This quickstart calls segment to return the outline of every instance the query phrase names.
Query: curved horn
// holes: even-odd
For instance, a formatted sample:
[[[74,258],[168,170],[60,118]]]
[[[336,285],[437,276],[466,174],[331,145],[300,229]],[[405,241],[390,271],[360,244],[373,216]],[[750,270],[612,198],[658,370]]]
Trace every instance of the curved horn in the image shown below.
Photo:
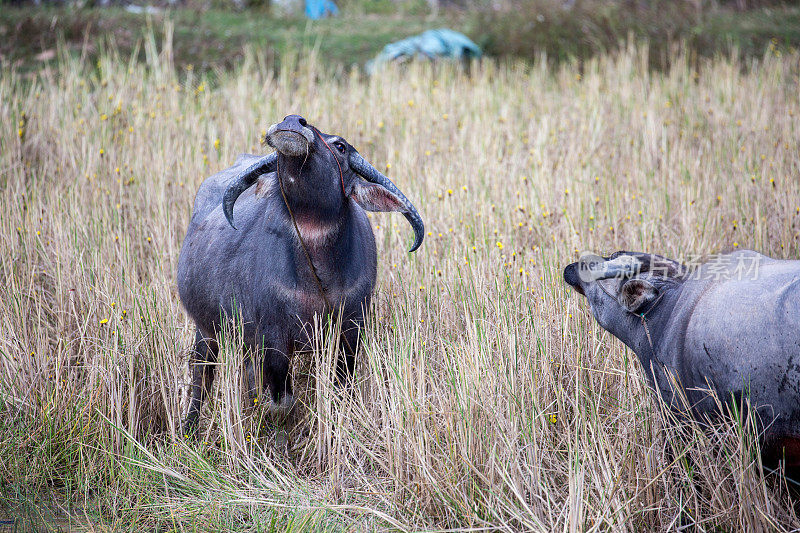
[[[259,176],[269,172],[275,171],[277,167],[277,153],[273,153],[259,159],[258,161],[248,167],[242,172],[235,177],[225,191],[222,202],[223,208],[223,212],[231,227],[236,228],[233,223],[233,207],[238,197],[256,181]]]
[[[355,151],[350,154],[349,160],[350,168],[355,172],[367,180],[380,185],[398,197],[406,209],[403,214],[413,228],[415,235],[415,240],[409,252],[413,252],[418,249],[422,242],[424,237],[424,224],[418,212],[414,206],[396,186],[394,183],[376,169],[359,154]]]

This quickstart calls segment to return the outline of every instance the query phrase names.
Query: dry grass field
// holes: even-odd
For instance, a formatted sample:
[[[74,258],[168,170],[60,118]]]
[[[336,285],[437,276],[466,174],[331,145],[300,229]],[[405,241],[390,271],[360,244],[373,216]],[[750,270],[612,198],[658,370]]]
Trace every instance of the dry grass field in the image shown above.
[[[771,50],[749,65],[722,58],[694,64],[677,51],[668,73],[647,70],[647,49],[635,47],[576,66],[484,61],[467,68],[414,63],[367,77],[322,66],[312,55],[284,62],[277,75],[252,52],[236,71],[208,80],[171,66],[169,40],[145,42],[145,64],[107,52],[96,65],[66,56],[32,81],[5,70],[0,79],[0,518],[16,519],[19,527],[175,531],[435,530],[516,531],[665,530],[694,525],[703,530],[789,530],[800,526],[786,482],[760,470],[751,430],[734,422],[711,432],[672,429],[645,385],[635,355],[595,324],[584,300],[563,284],[562,269],[582,251],[642,250],[688,260],[743,246],[783,259],[800,252],[799,55]],[[342,391],[332,384],[335,336],[319,334],[316,351],[293,361],[297,406],[290,420],[278,423],[244,403],[236,341],[224,345],[214,395],[204,410],[198,442],[187,442],[178,429],[186,408],[188,352],[194,333],[177,297],[175,269],[195,190],[205,177],[231,164],[240,152],[263,153],[258,140],[269,124],[297,111],[326,132],[341,134],[397,183],[423,214],[428,233],[421,250],[409,256],[410,228],[398,214],[372,214],[379,250],[379,282],[352,389]]]

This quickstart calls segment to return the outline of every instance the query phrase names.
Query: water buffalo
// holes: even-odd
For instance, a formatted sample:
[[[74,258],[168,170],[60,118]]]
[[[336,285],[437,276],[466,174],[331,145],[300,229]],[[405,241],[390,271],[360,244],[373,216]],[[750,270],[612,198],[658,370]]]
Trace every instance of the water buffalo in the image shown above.
[[[692,269],[667,258],[643,253],[618,252],[607,258],[590,256],[567,266],[564,272],[564,280],[586,298],[596,321],[636,353],[650,384],[673,409],[701,420],[718,416],[718,404],[708,392],[713,391],[722,402],[740,402],[749,397],[751,412],[756,412],[762,434],[762,452],[766,464],[785,458],[787,468],[800,468],[800,261],[776,260],[752,251],[738,251],[722,255]],[[681,395],[674,387],[674,383],[681,384]]]
[[[255,393],[253,360],[260,360],[262,381],[269,387],[271,407],[286,412],[293,404],[289,364],[293,352],[308,343],[308,325],[316,314],[341,313],[345,356],[339,361],[339,376],[352,372],[361,323],[376,282],[377,257],[374,236],[365,211],[401,211],[414,229],[416,239],[410,251],[416,250],[423,240],[424,228],[417,210],[392,182],[361,157],[357,151],[341,137],[322,133],[299,115],[291,115],[269,128],[265,141],[277,151],[264,157],[243,154],[231,167],[204,180],[195,198],[193,213],[179,257],[177,280],[181,301],[197,327],[195,346],[189,359],[192,378],[189,408],[184,427],[187,433],[195,430],[204,396],[211,390],[218,347],[217,338],[224,322],[240,315],[248,355],[246,364],[251,395]]]

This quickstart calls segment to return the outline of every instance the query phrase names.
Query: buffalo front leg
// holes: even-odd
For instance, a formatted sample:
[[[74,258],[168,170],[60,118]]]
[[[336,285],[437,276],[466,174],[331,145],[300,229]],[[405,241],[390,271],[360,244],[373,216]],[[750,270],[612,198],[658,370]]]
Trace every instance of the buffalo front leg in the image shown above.
[[[342,386],[353,376],[355,369],[355,356],[359,345],[361,328],[364,321],[357,319],[343,320],[341,339],[340,339],[342,351],[337,361],[336,377],[338,385]]]
[[[269,409],[274,415],[287,415],[294,405],[294,400],[290,370],[290,363],[294,348],[294,343],[290,340],[287,332],[274,332],[269,336],[265,336],[262,340],[262,345],[259,350],[261,358],[261,375],[263,387],[269,389],[270,404]]]
[[[292,349],[286,332],[275,327],[267,328],[267,332],[261,335],[259,343],[247,345],[244,361],[244,367],[248,397],[253,404],[262,403],[262,396],[267,402],[267,409],[274,414],[287,414],[294,402],[291,385],[291,378],[289,374],[289,365]]]
[[[184,423],[184,432],[186,436],[193,435],[197,427],[201,407],[206,396],[210,393],[214,378],[214,366],[217,361],[218,345],[215,339],[205,338],[198,328],[196,333],[195,344],[190,355],[189,368],[191,376],[190,395],[188,413]]]

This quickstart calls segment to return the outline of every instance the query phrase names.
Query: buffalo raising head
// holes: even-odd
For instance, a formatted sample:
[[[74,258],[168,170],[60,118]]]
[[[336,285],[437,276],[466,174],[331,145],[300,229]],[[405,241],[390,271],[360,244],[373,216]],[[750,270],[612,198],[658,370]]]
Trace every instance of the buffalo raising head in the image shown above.
[[[299,115],[289,115],[281,122],[270,126],[264,142],[277,150],[254,163],[233,180],[224,194],[223,211],[229,223],[233,226],[233,207],[237,198],[263,174],[277,170],[280,185],[292,201],[306,204],[318,210],[340,210],[343,204],[352,200],[367,211],[400,211],[410,223],[415,233],[415,240],[409,251],[413,252],[421,245],[424,235],[424,226],[421,218],[415,207],[391,181],[368,162],[342,137],[323,133]]]

